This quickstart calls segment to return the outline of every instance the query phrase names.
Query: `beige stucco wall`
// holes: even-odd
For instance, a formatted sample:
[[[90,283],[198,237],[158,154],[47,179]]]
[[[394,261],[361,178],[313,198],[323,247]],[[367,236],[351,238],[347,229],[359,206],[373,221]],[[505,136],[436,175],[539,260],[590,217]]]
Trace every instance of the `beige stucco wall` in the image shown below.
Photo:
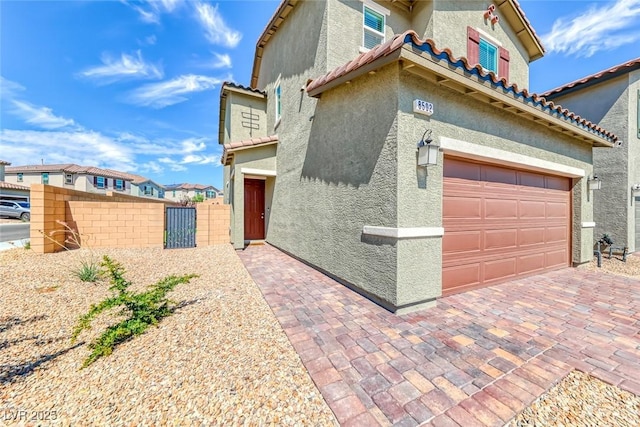
[[[554,97],[553,101],[596,123],[615,134],[623,141],[621,145],[612,149],[606,148],[593,148],[594,172],[602,181],[602,189],[591,193],[594,204],[594,218],[596,225],[594,232],[596,239],[606,233],[611,236],[616,245],[627,245],[630,251],[640,250],[636,245],[636,216],[630,189],[633,184],[640,182],[640,140],[637,134],[637,93],[640,88],[640,70],[558,97]]]
[[[505,49],[509,50],[510,58],[510,71],[509,79],[510,83],[517,83],[520,88],[529,88],[529,58],[525,49],[508,23],[498,11],[497,14],[501,19],[496,25],[492,25],[490,21],[486,21],[483,14],[487,9],[489,3],[475,0],[459,0],[457,1],[436,1],[432,17],[433,23],[433,37],[439,49],[449,48],[455,57],[467,57],[467,25],[480,30],[499,41]]]
[[[243,168],[247,168],[277,172],[276,159],[276,145],[270,145],[236,152],[232,166],[235,171],[232,181],[231,190],[226,193],[232,195],[233,205],[233,217],[231,225],[231,240],[235,248],[244,248],[244,183],[245,175],[242,171]],[[275,178],[271,177],[264,177],[266,182],[265,185],[265,232],[268,236],[272,205],[272,195]]]
[[[267,136],[266,99],[263,97],[258,98],[254,96],[231,91],[227,94],[227,104],[225,122],[225,138],[224,143],[246,140],[247,139]],[[258,129],[252,129],[248,126],[249,119],[243,116],[243,112],[245,115],[252,114],[258,117],[254,122],[258,127]]]
[[[14,183],[20,185],[29,186],[32,184],[42,184],[42,175],[40,172],[34,173],[23,173],[23,179],[20,183],[18,180],[18,174],[13,172],[5,172],[5,181],[10,183]],[[57,172],[49,172],[49,185],[52,185],[60,187],[64,187],[64,174]]]

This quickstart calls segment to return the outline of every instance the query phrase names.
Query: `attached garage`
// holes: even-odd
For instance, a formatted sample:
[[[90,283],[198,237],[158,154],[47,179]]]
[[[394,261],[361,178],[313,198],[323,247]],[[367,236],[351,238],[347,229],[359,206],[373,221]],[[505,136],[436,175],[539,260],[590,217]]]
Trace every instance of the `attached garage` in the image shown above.
[[[496,165],[475,162],[453,157],[445,157],[443,184],[443,261],[442,290],[444,296],[492,285],[515,278],[570,266],[571,214],[571,179]]]

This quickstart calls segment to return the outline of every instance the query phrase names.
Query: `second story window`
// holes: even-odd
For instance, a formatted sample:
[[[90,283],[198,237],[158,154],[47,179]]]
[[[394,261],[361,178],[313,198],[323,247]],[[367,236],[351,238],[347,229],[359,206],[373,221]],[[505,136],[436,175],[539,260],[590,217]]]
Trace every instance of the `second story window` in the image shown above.
[[[206,193],[206,197],[209,199],[216,198],[216,194],[215,191],[211,190],[207,190]]]
[[[153,195],[153,187],[147,186],[145,186],[144,189],[144,194],[147,195]]]
[[[44,172],[44,173],[41,174],[41,183],[44,184],[49,184],[49,173]]]
[[[94,176],[94,184],[96,188],[105,188],[106,186],[105,178],[100,176],[96,176],[95,178]]]
[[[385,19],[386,12],[377,8],[373,9],[371,2],[366,2],[363,6],[363,47],[366,49],[370,49],[385,42]]]
[[[23,173],[18,173],[17,176],[17,182],[23,182]]]
[[[280,79],[278,79],[275,86],[274,90],[275,100],[275,123],[277,124],[281,118],[282,113],[281,100],[281,86]]]
[[[68,173],[66,174],[65,175],[65,184],[69,184],[69,185],[73,184],[73,175]]]
[[[124,190],[124,181],[120,179],[116,179],[114,182],[114,186],[116,190]]]
[[[483,38],[480,38],[479,47],[479,64],[484,68],[497,74],[498,72],[498,63],[497,59],[498,55],[498,48],[494,45],[487,41]]]

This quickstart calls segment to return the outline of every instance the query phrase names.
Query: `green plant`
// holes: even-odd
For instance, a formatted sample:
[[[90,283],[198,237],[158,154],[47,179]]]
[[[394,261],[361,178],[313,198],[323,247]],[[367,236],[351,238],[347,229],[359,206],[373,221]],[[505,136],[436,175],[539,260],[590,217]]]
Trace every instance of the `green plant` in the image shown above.
[[[26,251],[27,250],[31,249],[31,245],[29,240],[27,240],[23,243],[23,247]]]
[[[146,292],[134,293],[128,290],[132,283],[124,278],[125,268],[105,255],[102,264],[110,278],[111,285],[109,289],[115,294],[97,304],[92,305],[87,313],[80,317],[72,335],[73,344],[83,330],[90,329],[92,320],[105,311],[117,307],[122,307],[120,314],[126,316],[125,320],[110,326],[96,339],[88,346],[92,351],[83,363],[83,368],[88,366],[99,358],[111,354],[115,346],[145,332],[150,325],[157,325],[160,320],[172,314],[173,310],[170,306],[173,302],[166,298],[166,294],[172,290],[179,284],[187,283],[197,275],[169,276],[162,279],[155,284],[150,286]]]
[[[96,260],[92,259],[85,260],[80,260],[80,267],[71,270],[72,274],[82,281],[85,282],[90,282],[94,283],[97,282],[101,275],[101,271],[100,266]]]
[[[79,267],[71,269],[71,273],[83,282],[90,282],[94,283],[99,280],[101,274],[100,267],[100,263],[94,252],[90,249],[88,243],[91,238],[89,235],[82,234],[72,228],[65,222],[57,219],[56,222],[64,227],[63,229],[54,230],[46,234],[42,230],[38,230],[44,237],[53,243],[67,251],[74,249],[85,249],[86,251],[81,257]],[[65,236],[64,240],[61,244],[54,236],[61,233]]]

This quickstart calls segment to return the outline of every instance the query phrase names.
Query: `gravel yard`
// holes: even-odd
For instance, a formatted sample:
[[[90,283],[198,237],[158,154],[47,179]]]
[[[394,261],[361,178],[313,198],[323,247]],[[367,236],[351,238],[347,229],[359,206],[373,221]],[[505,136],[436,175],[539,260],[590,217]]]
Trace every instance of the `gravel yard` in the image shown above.
[[[559,383],[539,398],[528,408],[521,413],[510,423],[510,427],[541,426],[547,427],[560,426],[608,426],[635,427],[640,425],[640,396],[636,396],[579,371],[573,371]]]
[[[100,255],[106,253],[124,265],[135,290],[140,290],[167,275],[200,274],[188,284],[179,285],[168,297],[181,305],[174,314],[142,335],[117,347],[111,356],[100,359],[86,369],[78,370],[89,352],[87,345],[109,322],[108,318],[95,323],[93,329],[80,335],[80,346],[71,346],[69,338],[78,317],[109,294],[106,281],[96,284],[83,283],[69,273],[87,253],[78,251],[41,255],[21,249],[0,252],[0,423],[12,423],[11,418],[40,417],[41,424],[84,425],[148,425],[152,424],[209,425],[336,425],[335,418],[318,391],[258,289],[229,244],[205,248],[170,250],[119,250],[97,251]]]
[[[628,255],[626,262],[622,262],[622,256],[618,254],[609,259],[607,254],[602,256],[602,267],[598,268],[595,258],[590,263],[586,264],[585,268],[592,270],[636,278],[640,278],[640,254],[637,253]]]

